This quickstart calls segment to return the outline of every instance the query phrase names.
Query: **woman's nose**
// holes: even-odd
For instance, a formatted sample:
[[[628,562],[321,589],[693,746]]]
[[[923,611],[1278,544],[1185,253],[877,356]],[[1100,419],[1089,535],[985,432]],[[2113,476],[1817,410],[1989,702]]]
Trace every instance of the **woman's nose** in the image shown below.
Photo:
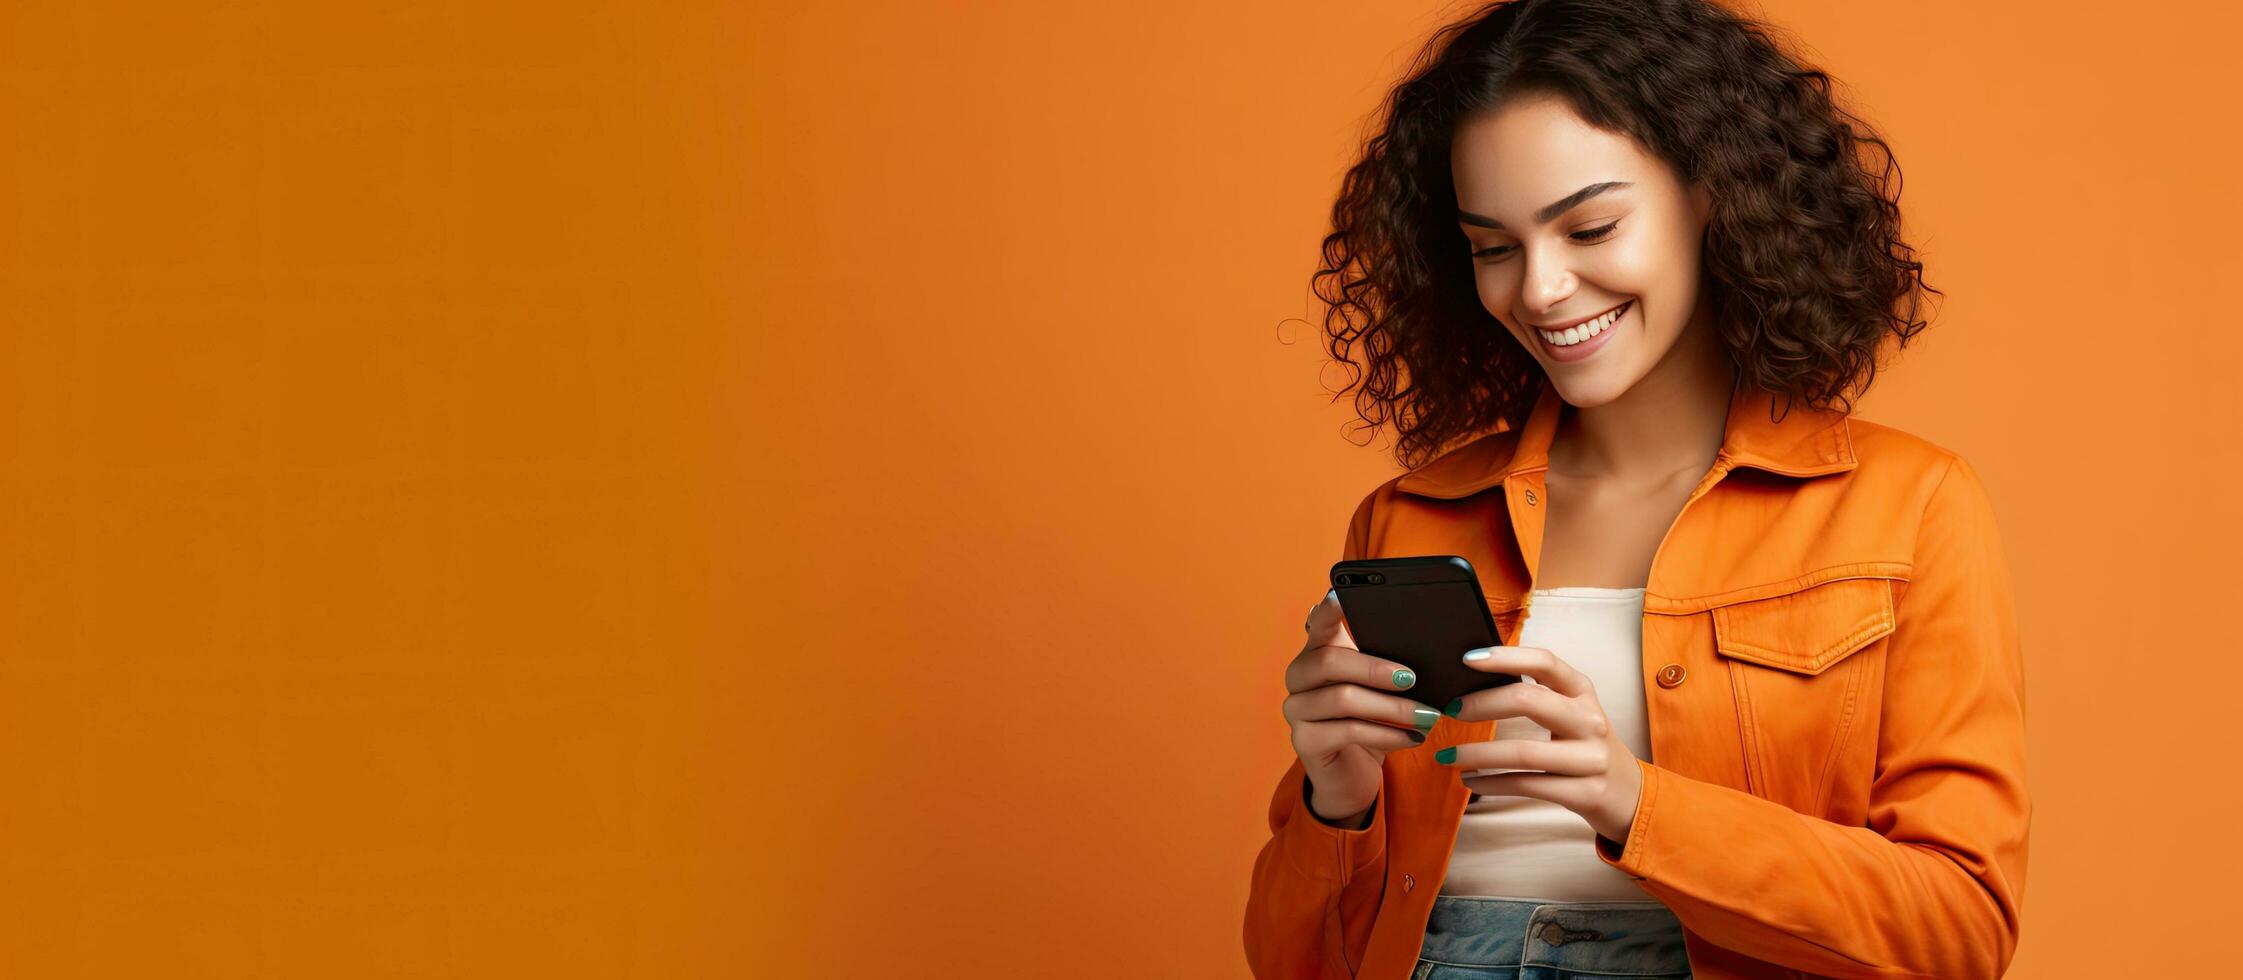
[[[1547,320],[1552,310],[1575,290],[1575,277],[1562,263],[1548,258],[1536,262],[1530,254],[1521,286],[1521,304],[1537,320]]]

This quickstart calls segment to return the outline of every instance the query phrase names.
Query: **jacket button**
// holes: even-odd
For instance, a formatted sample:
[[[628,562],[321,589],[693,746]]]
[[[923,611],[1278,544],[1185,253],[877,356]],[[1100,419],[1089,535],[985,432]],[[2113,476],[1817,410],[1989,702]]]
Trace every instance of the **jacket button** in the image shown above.
[[[1657,676],[1658,682],[1662,687],[1669,688],[1675,687],[1682,683],[1686,676],[1686,670],[1681,665],[1670,663],[1661,668]]]
[[[1409,874],[1405,873],[1404,876],[1405,892],[1414,890],[1414,877]]]

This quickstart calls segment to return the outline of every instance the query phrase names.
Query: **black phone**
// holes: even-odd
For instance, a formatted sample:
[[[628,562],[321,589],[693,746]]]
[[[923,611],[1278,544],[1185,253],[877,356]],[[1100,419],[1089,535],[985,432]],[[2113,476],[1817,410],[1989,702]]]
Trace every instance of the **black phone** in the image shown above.
[[[1330,574],[1350,634],[1362,652],[1408,666],[1416,675],[1416,684],[1396,693],[1440,709],[1466,693],[1518,683],[1520,675],[1479,671],[1465,664],[1460,657],[1470,648],[1500,645],[1501,641],[1475,571],[1466,559],[1452,554],[1343,561],[1333,565]]]

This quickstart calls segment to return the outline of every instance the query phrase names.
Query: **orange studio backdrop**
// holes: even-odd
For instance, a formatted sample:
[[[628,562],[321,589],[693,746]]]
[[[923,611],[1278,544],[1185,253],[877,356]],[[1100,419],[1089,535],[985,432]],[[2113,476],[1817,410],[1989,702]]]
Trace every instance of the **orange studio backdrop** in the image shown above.
[[[1340,174],[1408,55],[1469,6],[1397,3],[270,3],[162,4],[17,3],[0,15],[0,532],[0,975],[22,976],[1246,977],[1240,922],[1272,785],[1289,763],[1281,674],[1357,500],[1399,468],[1333,398],[1308,282]],[[2026,655],[2034,829],[2016,977],[2186,974],[2227,958],[2236,671],[2226,621],[2236,533],[2237,337],[2225,288],[2240,259],[2231,47],[2243,21],[2230,4],[1768,2],[1745,10],[1792,33],[1900,158],[1906,232],[1945,298],[1859,408],[1969,458],[1998,509]]]

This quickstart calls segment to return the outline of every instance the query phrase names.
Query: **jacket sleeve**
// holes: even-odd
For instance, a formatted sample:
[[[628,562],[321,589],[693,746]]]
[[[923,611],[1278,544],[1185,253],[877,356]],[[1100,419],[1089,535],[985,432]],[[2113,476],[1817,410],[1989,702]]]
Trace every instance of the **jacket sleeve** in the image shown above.
[[[1868,826],[1841,825],[1726,786],[1693,779],[1640,761],[1643,791],[1625,845],[1597,836],[1599,859],[1627,873],[1709,942],[1768,962],[1831,977],[1998,979],[2011,960],[2020,934],[2030,812],[2024,768],[2025,679],[2008,572],[1989,501],[1972,466],[1955,456],[1924,507],[1911,573],[1890,635]]]
[[[1244,947],[1251,973],[1262,980],[1349,980],[1366,951],[1370,929],[1383,896],[1387,837],[1383,788],[1370,813],[1370,823],[1364,829],[1345,829],[1324,824],[1306,804],[1309,787],[1302,762],[1295,758],[1277,785],[1267,813],[1271,835],[1254,862],[1244,921]],[[1366,555],[1373,493],[1358,506],[1343,545],[1342,561]]]

